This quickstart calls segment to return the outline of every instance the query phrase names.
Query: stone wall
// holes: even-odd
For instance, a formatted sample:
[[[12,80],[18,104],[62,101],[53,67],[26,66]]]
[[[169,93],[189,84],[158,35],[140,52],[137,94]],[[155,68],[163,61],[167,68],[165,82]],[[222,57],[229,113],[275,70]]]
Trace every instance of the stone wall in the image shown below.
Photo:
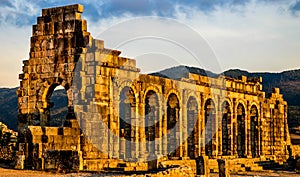
[[[72,107],[71,84],[72,86],[73,73],[76,63],[79,59],[81,53],[86,50],[86,46],[92,46],[92,38],[87,31],[86,21],[81,19],[81,14],[83,11],[83,6],[79,5],[74,5],[58,8],[43,9],[42,16],[37,18],[37,24],[33,25],[29,57],[31,59],[23,61],[23,73],[19,75],[19,79],[21,79],[20,86],[17,92],[18,96],[19,114],[18,128],[21,133],[25,127],[29,125],[45,126],[49,125],[50,98],[55,88],[60,85],[66,89],[68,94],[68,106]]]
[[[24,144],[23,154],[28,164],[32,164],[35,157],[41,158],[46,151],[55,150],[70,150],[77,151],[80,159],[80,170],[102,170],[111,164],[124,162],[145,162],[157,159],[193,159],[202,155],[206,156],[211,159],[224,158],[235,158],[278,157],[284,159],[288,157],[287,147],[290,143],[287,121],[287,104],[277,87],[268,97],[262,90],[262,78],[248,78],[242,75],[240,79],[234,79],[221,76],[215,78],[189,73],[177,79],[173,79],[151,75],[141,74],[135,60],[120,56],[120,51],[105,48],[103,41],[95,39],[87,32],[87,22],[80,17],[84,7],[79,4],[42,10],[42,16],[37,18],[37,24],[33,26],[33,33],[31,38],[30,59],[24,61],[23,72],[19,77],[21,80],[18,92],[19,114],[18,128],[21,136],[19,142]],[[68,99],[68,109],[67,120],[63,128],[48,128],[51,104],[49,99],[55,88],[60,85],[67,89]],[[142,169],[148,169],[147,165],[141,165]],[[36,154],[33,147],[38,147]]]

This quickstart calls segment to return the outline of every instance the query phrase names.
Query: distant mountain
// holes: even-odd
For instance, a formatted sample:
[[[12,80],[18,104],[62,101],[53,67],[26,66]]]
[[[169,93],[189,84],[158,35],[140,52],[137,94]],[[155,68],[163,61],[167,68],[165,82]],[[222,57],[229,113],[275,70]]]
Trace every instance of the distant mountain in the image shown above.
[[[272,92],[272,88],[276,87],[280,88],[281,93],[284,95],[284,99],[288,102],[288,105],[293,106],[300,106],[300,70],[296,70],[286,71],[279,73],[268,73],[264,72],[254,73],[250,73],[246,71],[236,69],[234,70],[229,70],[224,72],[223,74],[229,77],[236,78],[241,75],[244,75],[248,77],[262,77],[263,79],[263,89],[266,93],[270,93]]]
[[[236,69],[232,69],[219,74],[214,73],[200,68],[185,66],[178,66],[170,68],[154,73],[149,74],[151,75],[158,76],[173,79],[179,79],[183,77],[188,77],[188,73],[193,73],[206,76],[213,77],[217,77],[220,75],[222,75],[237,79],[238,77],[243,75],[249,77],[262,77],[263,83],[263,90],[266,94],[271,93],[273,88],[276,87],[280,88],[282,94],[284,94],[284,98],[288,103],[289,105],[294,106],[300,106],[300,70],[296,70],[286,71],[279,73],[273,73],[263,72],[251,73],[247,71]]]
[[[16,93],[16,92],[18,88],[0,88],[0,122],[2,122],[7,125],[10,129],[17,131],[18,113],[18,99]],[[54,103],[54,105],[50,110],[51,112],[50,125],[57,126],[61,126],[64,121],[67,114],[67,101],[68,101],[65,90],[57,90],[53,92],[53,93],[50,101]]]
[[[173,79],[177,80],[184,77],[187,78],[189,73],[199,74],[200,75],[212,77],[214,78],[218,76],[218,74],[216,74],[210,71],[199,68],[187,66],[179,65],[181,66],[177,66],[166,69],[158,72],[152,73],[150,75],[162,77],[166,78]]]
[[[216,74],[212,72],[202,69],[193,67],[185,66],[177,66],[175,67],[169,68],[156,73],[152,73],[151,75],[159,76],[174,79],[178,79],[184,77],[188,77],[188,73],[193,73],[206,76],[214,77],[218,77],[219,75],[223,75],[229,77],[237,79],[239,77],[243,75],[249,77],[262,77],[263,91],[267,94],[272,93],[272,88],[276,87],[280,88],[280,92],[283,94],[284,98],[288,103],[288,118],[289,126],[291,130],[294,128],[300,133],[297,128],[300,127],[300,70],[293,70],[276,73],[260,72],[252,73],[247,71],[236,69],[232,69],[224,72],[220,74]]]
[[[278,87],[283,94],[285,99],[288,103],[289,107],[289,124],[290,128],[300,126],[300,70],[296,70],[286,71],[278,73],[266,73],[268,72],[253,73],[237,69],[232,69],[225,72],[221,74],[229,77],[236,78],[242,75],[249,77],[263,77],[263,89],[267,94],[271,92],[273,87]],[[17,115],[18,111],[17,98],[16,92],[17,88],[0,88],[0,121],[6,124],[10,129],[17,130]],[[51,110],[52,116],[50,121],[52,125],[59,126],[63,123],[65,116],[67,113],[67,99],[65,90],[58,90],[53,93],[50,101],[54,103],[54,107]],[[220,75],[200,68],[184,66],[177,66],[156,73],[152,73],[149,75],[154,75],[162,77],[174,79],[178,79],[183,77],[187,77],[188,73],[193,73],[212,77],[216,77]]]
[[[15,130],[17,130],[17,124],[18,106],[18,101],[16,93],[17,89],[18,88],[0,88],[0,122],[2,122],[8,126],[8,128]]]

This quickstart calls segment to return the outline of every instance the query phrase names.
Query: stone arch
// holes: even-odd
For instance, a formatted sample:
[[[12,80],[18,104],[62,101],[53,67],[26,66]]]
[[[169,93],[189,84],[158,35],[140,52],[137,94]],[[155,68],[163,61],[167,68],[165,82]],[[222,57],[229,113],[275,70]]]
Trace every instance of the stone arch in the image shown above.
[[[250,111],[252,110],[251,109],[254,105],[257,109],[257,113],[259,118],[260,116],[260,107],[258,102],[252,102],[250,105]],[[250,115],[251,112],[249,112]]]
[[[158,94],[159,103],[162,103],[163,99],[160,95],[161,95],[161,89],[160,89],[156,86],[151,86],[153,85],[149,86],[145,89],[146,90],[142,92],[144,93],[148,93],[146,92],[152,91],[156,93],[157,94]],[[143,100],[147,99],[146,98],[146,94],[143,95]]]
[[[250,109],[250,146],[252,157],[254,158],[259,156],[259,121],[258,112],[259,112],[257,107],[256,104],[252,104],[251,108]]]
[[[221,110],[222,112],[222,121],[221,119],[222,125],[222,155],[231,155],[232,153],[231,145],[232,139],[231,141],[232,133],[231,135],[232,126],[231,128],[232,122],[232,108],[227,98],[222,104]]]
[[[212,156],[217,154],[215,154],[216,148],[216,111],[216,105],[212,98],[208,98],[205,102],[204,107],[205,125],[205,154],[208,156]]]
[[[135,99],[135,102],[138,104],[140,101],[138,94],[138,90],[135,87],[135,86],[132,81],[128,80],[122,80],[124,81],[117,80],[114,91],[114,97],[113,101],[114,107],[117,109],[114,111],[118,116],[119,114],[120,110],[120,104],[119,104],[121,100],[120,99],[120,94],[124,88],[129,88],[131,89]],[[138,110],[137,112],[138,107],[136,105],[136,109],[133,112],[137,114]],[[136,114],[135,116],[137,116]]]
[[[228,97],[227,97],[223,99],[222,99],[220,103],[222,103],[222,104],[226,102],[229,104],[229,107],[232,114],[234,112],[234,108],[232,100]]]
[[[180,104],[178,96],[174,93],[170,93],[168,96],[167,103],[167,130],[169,131],[168,134],[167,141],[168,145],[167,147],[169,154],[170,157],[179,157],[180,155],[180,153],[178,149],[180,144],[180,137],[176,136],[177,132],[181,131],[180,130],[180,124],[179,126],[180,119],[179,121],[180,115]]]
[[[135,98],[137,102],[139,101],[138,96],[137,92],[138,94],[138,92],[136,88],[135,89],[135,85],[134,82],[128,81],[130,80],[126,80],[122,82],[121,82],[117,85],[116,85],[118,89],[117,92],[119,94],[121,93],[124,88],[128,87],[133,91]]]
[[[244,104],[241,102],[240,101],[237,105],[236,109],[237,119],[237,146],[238,156],[241,157],[245,157],[246,145],[246,126],[245,122],[246,118],[246,110]]]
[[[40,117],[40,125],[43,126],[62,126],[66,119],[76,119],[75,114],[73,109],[72,100],[71,90],[68,84],[63,86],[63,85],[59,83],[53,83],[53,84],[46,86],[48,87],[44,87],[40,90],[42,97],[42,108],[39,109]],[[62,111],[66,113],[65,117],[60,118],[61,120],[62,118],[61,123],[57,124],[50,123],[51,121],[52,116],[51,113],[51,108],[54,107],[54,102],[51,102],[51,99],[53,94],[55,90],[58,86],[62,86],[64,89],[65,93],[67,97],[67,104],[63,106],[65,107]]]
[[[158,96],[156,92],[152,90],[148,90],[145,95],[144,104],[145,102],[145,132],[147,144],[147,145],[146,149],[148,153],[149,151],[149,155],[153,155],[157,154],[159,150],[155,144],[155,139],[160,137],[159,136],[160,118],[160,104]]]
[[[237,101],[234,109],[235,109],[236,112],[239,105],[242,105],[245,109],[245,115],[247,115],[246,109],[247,107],[245,101],[241,99],[238,99]]]
[[[188,96],[187,107],[187,126],[188,138],[187,143],[188,141],[188,156],[192,159],[194,159],[198,154],[198,141],[199,137],[198,135],[199,129],[198,131],[199,115],[199,105],[197,100],[196,97],[192,96],[191,96],[189,98]]]
[[[199,98],[199,94],[195,93],[197,92],[191,91],[187,96],[187,98],[193,97],[196,99],[198,105],[201,105],[201,102]],[[187,100],[188,100],[189,99],[187,99]]]
[[[165,100],[169,100],[168,99],[170,96],[171,95],[173,94],[176,95],[177,98],[179,102],[179,105],[181,105],[182,101],[180,94],[177,90],[173,89],[172,88],[169,92],[168,91],[166,95],[165,93]]]
[[[134,141],[133,137],[134,135],[134,129],[132,126],[132,119],[135,118],[136,106],[136,97],[135,97],[133,89],[130,87],[126,86],[125,85],[120,92],[119,97],[119,126],[120,146],[120,157],[124,159],[130,158],[132,157],[132,153],[133,147],[131,147],[132,141]]]

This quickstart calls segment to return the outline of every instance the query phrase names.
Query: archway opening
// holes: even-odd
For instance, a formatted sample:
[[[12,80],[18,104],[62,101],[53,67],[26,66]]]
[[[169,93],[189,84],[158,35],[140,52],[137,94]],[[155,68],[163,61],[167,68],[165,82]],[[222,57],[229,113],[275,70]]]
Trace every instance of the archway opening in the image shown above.
[[[222,105],[222,155],[231,155],[232,151],[231,150],[231,116],[231,109],[229,104],[226,100]]]
[[[250,113],[250,133],[251,151],[252,157],[254,158],[259,156],[259,145],[258,140],[259,142],[258,129],[258,111],[257,107],[253,105],[251,108]]]
[[[155,144],[155,138],[158,138],[159,136],[159,107],[158,98],[157,94],[153,91],[152,90],[147,92],[145,100],[145,131],[147,144],[146,149],[149,154],[149,155],[153,155],[158,154],[158,148],[155,147],[157,147]]]
[[[180,137],[175,135],[177,134],[175,133],[179,132],[179,128],[180,128],[178,124],[179,118],[179,110],[180,112],[179,100],[176,95],[172,93],[172,94],[169,95],[167,102],[167,130],[169,131],[168,136],[168,142],[167,140],[168,145],[167,147],[169,154],[170,157],[179,157],[180,155],[179,149],[178,151]]]
[[[187,130],[189,134],[188,139],[188,156],[192,159],[194,159],[198,154],[198,138],[197,134],[198,130],[198,105],[196,100],[194,97],[190,97],[187,103]]]
[[[208,99],[205,104],[204,110],[205,112],[205,154],[208,156],[212,156],[217,154],[215,154],[216,148],[216,143],[215,145],[216,139],[216,111],[215,104],[212,99]]]
[[[243,105],[241,104],[239,104],[237,108],[237,126],[238,131],[237,140],[237,146],[238,156],[241,157],[245,157],[245,125],[245,109]]]
[[[44,114],[40,117],[42,118],[41,123],[42,126],[49,126],[58,127],[63,126],[66,120],[70,114],[70,108],[68,108],[68,101],[67,90],[65,90],[69,88],[65,88],[60,85],[52,85],[48,90],[46,101],[47,101],[47,107],[48,108],[44,109]]]
[[[126,88],[123,88],[120,94],[119,113],[119,119],[120,127],[119,131],[120,139],[120,157],[124,159],[127,158],[131,158],[132,149],[131,145],[134,138],[131,136],[134,135],[132,131],[133,130],[131,124],[131,119],[135,117],[136,101],[133,90],[129,87],[124,87]]]

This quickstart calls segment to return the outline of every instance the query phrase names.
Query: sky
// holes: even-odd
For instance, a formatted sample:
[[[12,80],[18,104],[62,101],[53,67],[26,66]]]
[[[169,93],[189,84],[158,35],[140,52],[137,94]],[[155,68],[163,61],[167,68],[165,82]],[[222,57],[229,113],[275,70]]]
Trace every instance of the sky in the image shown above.
[[[0,0],[0,39],[1,43],[0,52],[0,87],[14,87],[19,86],[18,74],[22,73],[22,60],[29,60],[29,50],[32,25],[36,24],[36,18],[41,15],[41,9],[57,6],[80,3],[86,8],[82,16],[88,23],[88,30],[94,38],[104,39],[106,48],[114,48],[122,51],[123,56],[137,59],[137,66],[141,68],[142,73],[148,73],[175,65],[182,64],[200,67],[218,73],[225,70],[237,68],[254,72],[280,72],[285,70],[300,69],[300,0],[188,0],[184,1],[172,0],[78,0],[73,1],[69,0]],[[208,51],[206,55],[199,56],[198,54],[204,51]],[[133,36],[138,33],[144,36]],[[188,59],[194,58],[194,62]],[[124,29],[128,31],[119,31]]]

